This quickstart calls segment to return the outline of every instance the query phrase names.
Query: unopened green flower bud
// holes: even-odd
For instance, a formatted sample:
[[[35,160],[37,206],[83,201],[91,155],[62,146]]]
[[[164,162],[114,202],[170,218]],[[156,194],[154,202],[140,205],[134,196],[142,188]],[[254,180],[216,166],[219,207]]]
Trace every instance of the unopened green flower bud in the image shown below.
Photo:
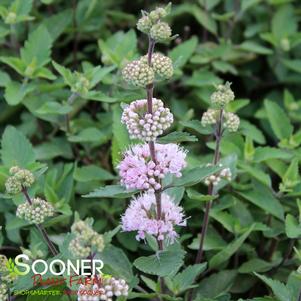
[[[159,7],[154,10],[150,12],[149,16],[152,22],[157,22],[162,18],[166,17],[167,15],[167,13],[165,9],[161,7]]]
[[[152,66],[155,73],[160,77],[164,79],[168,79],[172,77],[173,73],[173,67],[172,60],[168,57],[160,53],[154,53],[152,57]]]
[[[229,102],[233,101],[235,97],[233,92],[230,87],[231,84],[228,82],[224,85],[218,85],[217,88],[216,92],[214,92],[211,96],[211,102],[218,107],[223,107],[229,103]]]
[[[230,131],[228,132],[235,132],[237,131],[239,127],[240,121],[239,117],[235,114],[230,112],[225,112],[224,118],[225,118],[224,126]]]
[[[146,64],[139,60],[136,60],[126,65],[122,72],[122,77],[123,75],[124,80],[136,86],[141,87],[145,87],[149,84],[151,84],[154,80],[154,73],[153,69]]]
[[[80,73],[76,73],[77,80],[74,86],[71,90],[76,93],[83,94],[87,94],[89,92],[90,86],[90,82],[84,75]]]
[[[15,176],[12,176],[8,178],[5,183],[5,186],[7,193],[12,194],[17,194],[21,192],[22,190],[22,186],[20,182]]]
[[[95,232],[94,231],[88,224],[81,220],[74,223],[71,228],[71,232],[75,234],[75,235],[84,239],[88,240],[92,239],[93,236]]]
[[[0,286],[0,300],[4,300],[3,301],[7,300],[8,296],[8,288],[6,284],[5,283],[1,283]]]
[[[170,26],[165,22],[159,22],[151,27],[150,34],[153,40],[154,40],[157,42],[165,42],[170,40],[172,32]]]
[[[98,252],[102,252],[104,248],[105,247],[104,242],[103,236],[95,232],[95,233],[91,240],[91,245],[95,247],[96,248]]]
[[[9,171],[11,175],[13,175],[17,173],[17,172],[21,170],[20,169],[18,166],[15,166],[11,167]]]
[[[138,20],[137,25],[137,29],[142,32],[147,34],[149,33],[152,26],[152,22],[149,16],[144,16]]]
[[[15,175],[14,177],[17,179],[18,179],[22,186],[26,187],[30,187],[34,182],[35,180],[34,175],[28,170],[24,169],[20,169]]]
[[[218,118],[219,112],[219,110],[211,109],[209,109],[205,112],[204,112],[201,120],[201,124],[204,126],[212,125],[216,124]]]
[[[32,200],[32,204],[26,203],[24,203],[18,206],[17,209],[16,215],[20,218],[24,219],[30,223],[39,224],[43,223],[47,217],[50,217],[54,215],[54,209],[52,205],[44,200],[43,200],[39,198],[33,198]]]
[[[12,24],[16,23],[17,16],[15,12],[9,12],[6,17],[5,19],[5,23],[8,24]]]
[[[79,237],[77,237],[70,241],[69,247],[69,251],[76,257],[83,258],[88,257],[91,253],[91,248],[84,240]]]

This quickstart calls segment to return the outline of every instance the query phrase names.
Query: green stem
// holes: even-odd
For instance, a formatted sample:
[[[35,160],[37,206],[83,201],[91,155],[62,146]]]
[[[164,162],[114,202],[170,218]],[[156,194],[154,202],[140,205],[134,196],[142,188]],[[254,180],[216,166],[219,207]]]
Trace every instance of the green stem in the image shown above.
[[[68,113],[65,115],[66,131],[68,133],[70,133],[70,113]],[[70,96],[67,101],[67,104],[72,105],[74,101],[79,95],[77,93],[73,92]]]
[[[200,242],[199,247],[195,261],[195,264],[198,264],[202,262],[204,250],[204,243],[209,223],[210,212],[212,205],[212,201],[208,201],[206,205],[204,219],[202,225],[200,236]],[[216,143],[214,155],[213,164],[214,166],[217,165],[220,159],[220,145],[223,133],[223,123],[224,113],[223,109],[221,109],[219,115],[215,132]],[[208,195],[214,195],[215,193],[212,183],[208,187]],[[191,301],[193,297],[193,289],[191,289],[188,294],[188,301]]]

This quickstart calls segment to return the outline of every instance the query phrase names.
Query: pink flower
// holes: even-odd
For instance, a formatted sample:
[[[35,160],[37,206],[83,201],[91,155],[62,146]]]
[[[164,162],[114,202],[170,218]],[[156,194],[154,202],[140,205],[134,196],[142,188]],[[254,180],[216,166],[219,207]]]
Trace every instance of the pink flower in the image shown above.
[[[124,158],[118,166],[120,177],[121,175],[121,184],[126,186],[127,189],[132,189],[149,190],[147,189],[158,190],[161,188],[161,179],[167,174],[173,174],[177,177],[181,177],[181,171],[186,165],[186,152],[176,144],[155,144],[156,164],[151,158],[148,144],[140,144],[134,146],[124,153]]]
[[[122,227],[123,231],[138,231],[136,238],[137,240],[144,239],[146,234],[154,236],[159,240],[164,240],[166,237],[172,244],[177,236],[178,236],[174,228],[176,226],[186,226],[186,219],[185,219],[182,207],[176,205],[167,193],[161,193],[162,203],[162,207],[161,220],[157,220],[157,207],[154,192],[149,191],[133,199],[122,218]]]

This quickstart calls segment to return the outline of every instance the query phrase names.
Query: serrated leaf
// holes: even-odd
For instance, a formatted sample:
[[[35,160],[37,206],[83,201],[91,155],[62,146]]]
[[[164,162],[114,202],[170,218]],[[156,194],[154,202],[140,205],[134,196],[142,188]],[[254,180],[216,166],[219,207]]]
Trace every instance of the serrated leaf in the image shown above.
[[[1,143],[2,147],[1,154],[3,164],[9,168],[13,166],[27,167],[27,165],[35,161],[35,154],[32,146],[28,139],[24,136],[22,132],[19,131],[15,128],[11,126],[7,126],[3,134]]]
[[[20,51],[22,61],[27,64],[31,64],[34,59],[36,60],[37,68],[46,65],[50,60],[50,51],[52,44],[52,40],[47,30],[44,26],[40,25],[38,28],[31,32],[24,46]]]
[[[83,197],[92,198],[96,197],[107,198],[126,198],[130,197],[135,193],[138,191],[134,190],[128,190],[124,187],[119,185],[109,185],[105,186],[95,190],[92,192],[88,194],[83,196]]]
[[[74,179],[80,182],[84,182],[95,181],[95,180],[99,181],[103,181],[112,180],[116,178],[111,173],[104,169],[95,165],[88,165],[90,166],[77,167],[74,172]]]
[[[296,301],[294,300],[293,300],[290,292],[286,286],[281,282],[277,280],[274,280],[263,275],[260,275],[256,273],[254,274],[259,278],[267,285],[271,288],[274,294],[279,300],[280,301]]]
[[[267,147],[260,147],[256,148],[254,156],[254,161],[256,162],[260,162],[271,159],[280,159],[287,160],[291,159],[293,155],[290,151],[276,148],[265,146]]]
[[[265,106],[267,116],[274,133],[278,139],[283,140],[281,139],[289,138],[293,132],[293,127],[287,115],[284,111],[278,104],[274,102],[269,100],[265,100],[264,104]]]
[[[161,251],[157,254],[145,257],[145,256],[137,258],[134,262],[134,266],[138,269],[145,273],[159,276],[164,277],[169,276],[173,274],[182,266],[185,253],[182,249],[178,248],[171,248],[165,251]]]
[[[194,142],[198,141],[197,137],[188,133],[184,132],[173,132],[171,133],[170,133],[165,136],[159,138],[158,141],[158,142],[163,144],[170,143],[175,143],[190,142]]]
[[[226,261],[240,248],[243,243],[248,237],[253,230],[254,226],[253,224],[247,231],[238,238],[233,241],[226,246],[223,250],[216,254],[210,259],[209,263],[209,267],[212,268],[216,268]]]
[[[290,214],[287,214],[286,216],[285,223],[285,227],[286,235],[290,238],[300,238],[301,236],[301,224],[299,223],[298,222],[296,218]]]
[[[186,170],[183,171],[182,177],[178,178],[175,178],[170,186],[174,187],[187,186],[192,186],[200,182],[206,177],[210,175],[215,173],[221,169],[221,167],[204,166],[202,167],[197,167],[192,169]]]
[[[238,192],[240,195],[255,205],[276,217],[282,220],[284,220],[284,210],[281,204],[278,199],[274,196],[270,190],[262,184],[256,183],[252,189],[244,192]]]

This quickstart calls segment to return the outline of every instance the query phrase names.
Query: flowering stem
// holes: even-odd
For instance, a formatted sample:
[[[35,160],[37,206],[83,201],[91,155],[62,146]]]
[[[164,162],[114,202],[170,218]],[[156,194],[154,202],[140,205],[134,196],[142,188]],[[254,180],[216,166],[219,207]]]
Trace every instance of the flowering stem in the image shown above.
[[[59,254],[56,248],[50,239],[43,225],[39,224],[36,224],[36,228],[38,229],[42,236],[48,246],[49,249],[53,256],[55,256]],[[23,186],[22,188],[22,192],[24,195],[27,201],[30,205],[32,205],[32,201],[30,197],[26,188],[26,187]]]
[[[197,264],[201,262],[201,260],[202,262],[204,241],[206,236],[209,220],[210,210],[212,205],[212,201],[208,201],[206,205],[205,214],[202,227],[200,243],[197,255],[195,262]],[[221,109],[219,115],[217,126],[215,133],[216,140],[216,144],[213,162],[214,167],[219,161],[220,157],[220,144],[223,132],[222,133],[223,115],[223,109]],[[208,195],[213,195],[214,193],[213,184],[211,183],[208,188]]]
[[[149,114],[153,114],[152,105],[153,96],[154,84],[152,83],[148,85],[147,85],[146,89],[147,93],[147,109]],[[156,191],[155,193],[157,212],[157,220],[160,220],[162,216],[161,191]],[[154,53],[155,42],[149,35],[149,41],[147,57],[148,61],[148,65],[151,66],[153,51]],[[150,141],[149,144],[150,154],[153,162],[156,163],[156,159],[155,146],[154,141]],[[158,247],[161,252],[164,249],[162,240],[157,239]],[[164,288],[164,282],[163,278],[159,277],[160,284],[161,288],[161,292],[163,292]]]
[[[204,218],[201,230],[200,239],[200,243],[195,262],[195,264],[200,264],[203,258],[204,248],[204,243],[209,223],[210,212],[212,204],[212,201],[208,201],[206,205]],[[214,155],[213,164],[214,166],[217,165],[220,159],[220,145],[223,133],[223,125],[224,111],[222,108],[219,113],[219,115],[215,132],[216,143]],[[208,195],[213,195],[215,194],[212,182],[208,187]],[[188,301],[191,301],[193,296],[193,290],[190,290],[188,297]]]

